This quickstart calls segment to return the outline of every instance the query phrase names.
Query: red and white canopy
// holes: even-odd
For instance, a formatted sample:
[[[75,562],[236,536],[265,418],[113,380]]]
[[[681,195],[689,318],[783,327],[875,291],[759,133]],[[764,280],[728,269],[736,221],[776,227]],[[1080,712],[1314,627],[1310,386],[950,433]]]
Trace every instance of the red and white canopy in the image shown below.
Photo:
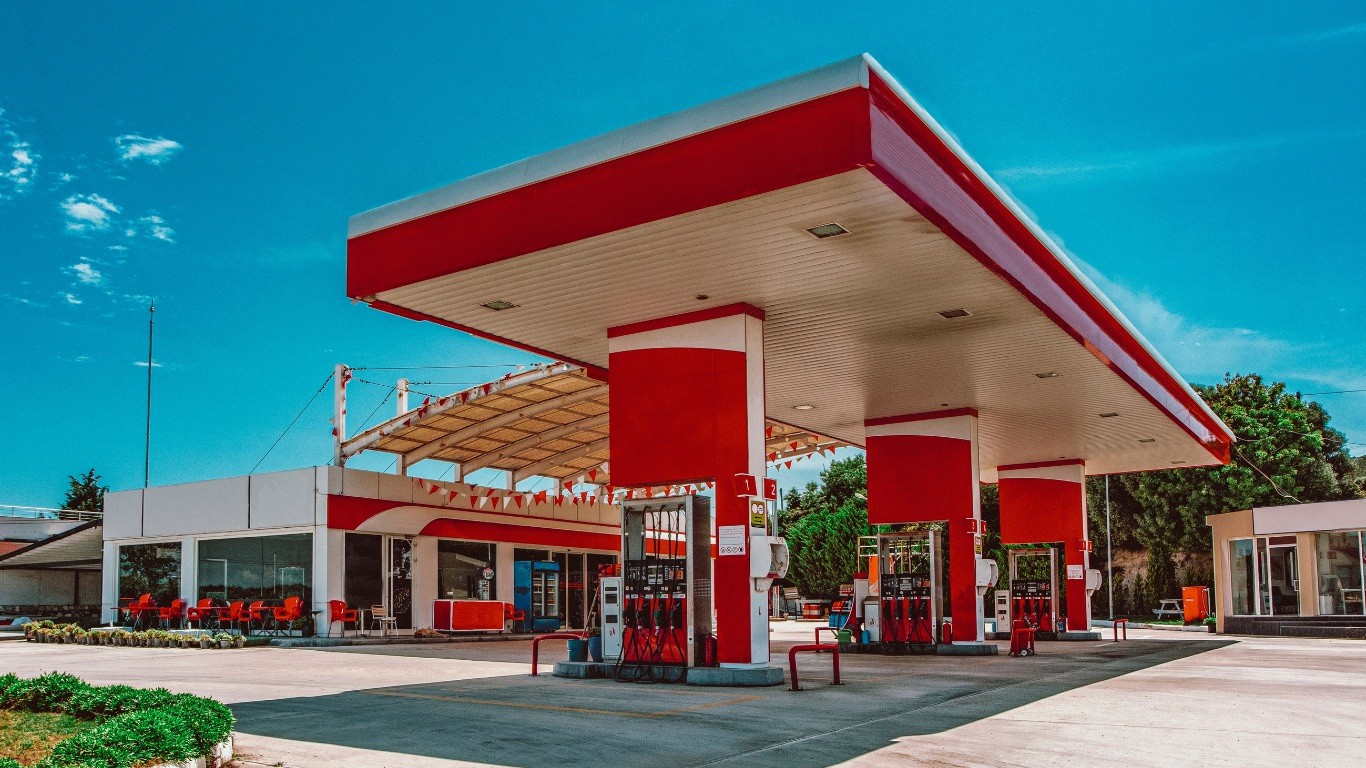
[[[608,328],[740,302],[764,311],[768,418],[861,445],[867,419],[964,408],[979,412],[983,480],[994,480],[995,466],[1081,457],[1092,474],[1226,463],[1233,435],[1097,289],[928,114],[867,55],[529,159],[352,218],[348,246],[348,294],[387,312],[446,325],[578,364],[606,378]],[[819,238],[809,230],[829,223],[846,233]]]

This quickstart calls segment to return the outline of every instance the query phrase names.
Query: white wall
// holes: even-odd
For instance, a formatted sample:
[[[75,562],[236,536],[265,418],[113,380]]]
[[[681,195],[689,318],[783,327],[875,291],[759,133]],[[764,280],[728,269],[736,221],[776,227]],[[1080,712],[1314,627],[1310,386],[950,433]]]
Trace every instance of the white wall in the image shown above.
[[[75,605],[77,572],[33,569],[7,569],[0,572],[0,605]],[[80,604],[87,605],[99,604],[100,595],[97,584],[93,584],[88,576],[82,583],[83,590],[80,596]]]

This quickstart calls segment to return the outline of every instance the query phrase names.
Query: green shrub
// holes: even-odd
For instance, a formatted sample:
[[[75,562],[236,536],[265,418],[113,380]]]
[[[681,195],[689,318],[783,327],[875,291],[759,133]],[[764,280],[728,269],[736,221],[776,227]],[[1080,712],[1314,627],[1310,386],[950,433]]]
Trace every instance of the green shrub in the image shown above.
[[[22,764],[16,760],[11,758],[0,758],[0,768],[23,768]]]
[[[103,721],[98,725],[57,745],[50,754],[32,768],[125,768],[154,762],[180,762],[204,755],[230,735],[235,720],[227,707],[217,701],[187,694],[177,694],[164,689],[138,689],[123,685],[93,686],[71,675],[53,673],[26,680],[11,674],[0,675],[0,707],[49,712],[61,712],[82,719]],[[0,768],[12,768],[8,763],[0,762]]]

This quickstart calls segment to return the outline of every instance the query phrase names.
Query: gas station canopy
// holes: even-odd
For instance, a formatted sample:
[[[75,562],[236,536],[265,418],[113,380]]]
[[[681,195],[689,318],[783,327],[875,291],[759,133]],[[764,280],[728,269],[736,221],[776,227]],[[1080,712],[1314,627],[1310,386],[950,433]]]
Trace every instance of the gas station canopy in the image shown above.
[[[1082,458],[1090,475],[1227,462],[1233,435],[1100,292],[929,115],[867,55],[695,108],[591,139],[356,216],[351,220],[348,245],[348,294],[381,310],[448,326],[576,364],[595,380],[607,381],[608,328],[744,303],[763,314],[766,406],[770,421],[862,446],[867,420],[963,408],[978,412],[982,481],[994,481],[997,466]],[[576,472],[583,462],[565,462],[559,469]]]

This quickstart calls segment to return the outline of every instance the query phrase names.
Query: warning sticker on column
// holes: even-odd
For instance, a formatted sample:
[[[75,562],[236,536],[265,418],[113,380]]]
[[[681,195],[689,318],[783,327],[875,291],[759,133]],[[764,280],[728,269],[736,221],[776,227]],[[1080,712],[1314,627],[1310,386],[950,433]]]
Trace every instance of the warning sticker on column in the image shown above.
[[[1070,580],[1079,580],[1085,578],[1084,569],[1082,565],[1078,564],[1067,564],[1067,578]]]
[[[747,530],[745,525],[727,525],[718,527],[718,556],[737,555],[744,555],[746,551]]]

